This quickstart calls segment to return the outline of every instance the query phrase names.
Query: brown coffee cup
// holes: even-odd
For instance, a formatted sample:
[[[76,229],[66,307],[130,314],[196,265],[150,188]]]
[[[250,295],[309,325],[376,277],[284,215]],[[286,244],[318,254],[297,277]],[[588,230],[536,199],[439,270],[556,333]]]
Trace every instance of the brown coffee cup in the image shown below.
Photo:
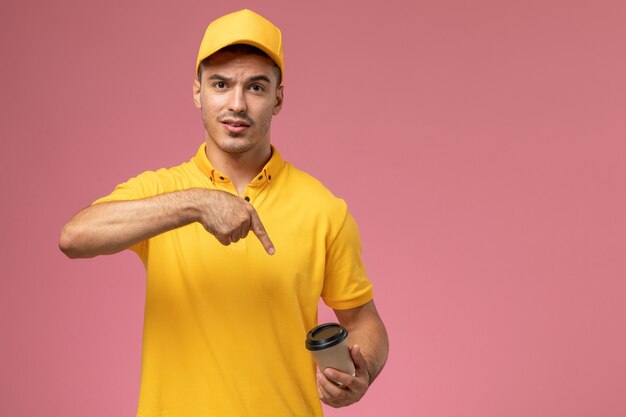
[[[351,375],[355,376],[355,367],[350,354],[350,347],[347,340],[348,332],[344,327],[337,323],[327,323],[316,326],[308,333],[305,344],[307,349],[311,352],[319,369],[323,371],[327,368],[332,368]]]

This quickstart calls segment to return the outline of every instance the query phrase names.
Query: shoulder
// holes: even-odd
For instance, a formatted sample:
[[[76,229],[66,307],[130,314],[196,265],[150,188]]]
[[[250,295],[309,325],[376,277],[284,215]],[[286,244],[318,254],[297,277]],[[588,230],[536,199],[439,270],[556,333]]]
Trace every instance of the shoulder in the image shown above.
[[[191,160],[175,166],[146,171],[133,178],[140,182],[158,187],[160,192],[169,192],[192,187],[201,186],[206,179],[200,171],[195,163]]]
[[[133,179],[138,182],[158,193],[162,193],[171,192],[202,185],[203,176],[192,162],[185,162],[179,165],[167,168],[163,168],[153,171],[146,171],[140,174]]]
[[[189,162],[186,162],[179,165],[171,167],[145,171],[116,186],[112,193],[107,196],[101,198],[93,203],[94,204],[102,202],[128,200],[141,199],[150,197],[161,194],[202,186],[203,177],[194,164]]]
[[[346,216],[348,211],[346,202],[334,194],[321,182],[318,179],[287,162],[284,171],[285,176],[283,186],[285,190],[290,195],[290,199],[298,201],[302,204],[309,210],[328,217],[341,223]]]

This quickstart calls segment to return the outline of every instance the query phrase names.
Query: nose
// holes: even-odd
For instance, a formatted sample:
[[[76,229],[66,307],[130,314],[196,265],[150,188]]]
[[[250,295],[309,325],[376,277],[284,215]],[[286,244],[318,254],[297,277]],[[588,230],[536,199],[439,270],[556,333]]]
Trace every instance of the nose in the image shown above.
[[[230,94],[228,106],[230,111],[238,113],[244,113],[247,109],[245,93],[244,89],[241,87],[237,87],[232,89]]]

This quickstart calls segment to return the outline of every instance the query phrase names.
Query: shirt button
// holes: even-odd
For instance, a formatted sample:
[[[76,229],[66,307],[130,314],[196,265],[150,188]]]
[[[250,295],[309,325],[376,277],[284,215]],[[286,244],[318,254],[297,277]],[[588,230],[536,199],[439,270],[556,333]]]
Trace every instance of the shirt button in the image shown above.
[[[222,176],[220,176],[220,180],[224,180],[224,177]]]
[[[250,197],[249,196],[245,196],[244,199],[249,202],[250,201]]]

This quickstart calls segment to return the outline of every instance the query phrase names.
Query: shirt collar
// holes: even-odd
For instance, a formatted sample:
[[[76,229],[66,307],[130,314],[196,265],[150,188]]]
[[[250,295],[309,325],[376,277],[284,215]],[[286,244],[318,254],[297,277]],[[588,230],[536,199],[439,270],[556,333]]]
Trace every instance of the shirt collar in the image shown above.
[[[272,154],[270,159],[263,168],[250,183],[251,186],[260,186],[275,180],[284,166],[285,162],[275,147],[271,145]],[[199,148],[197,153],[192,160],[195,164],[213,183],[226,182],[230,182],[229,178],[214,167],[206,155],[206,143],[203,143]]]

